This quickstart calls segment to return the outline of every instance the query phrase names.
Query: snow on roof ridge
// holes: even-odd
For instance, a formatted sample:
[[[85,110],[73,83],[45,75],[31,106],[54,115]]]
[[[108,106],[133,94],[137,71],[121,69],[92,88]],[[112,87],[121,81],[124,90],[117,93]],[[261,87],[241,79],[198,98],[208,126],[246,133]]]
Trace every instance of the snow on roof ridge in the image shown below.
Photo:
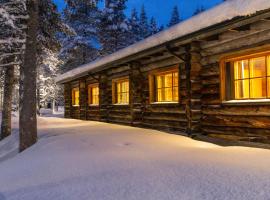
[[[62,82],[66,80],[74,78],[84,74],[91,70],[96,69],[117,60],[124,58],[165,43],[167,42],[198,31],[216,24],[241,16],[247,16],[255,13],[258,11],[265,10],[270,8],[270,0],[228,0],[204,12],[190,18],[168,29],[147,38],[134,44],[102,58],[69,71],[63,74],[58,76],[56,79],[57,82]]]

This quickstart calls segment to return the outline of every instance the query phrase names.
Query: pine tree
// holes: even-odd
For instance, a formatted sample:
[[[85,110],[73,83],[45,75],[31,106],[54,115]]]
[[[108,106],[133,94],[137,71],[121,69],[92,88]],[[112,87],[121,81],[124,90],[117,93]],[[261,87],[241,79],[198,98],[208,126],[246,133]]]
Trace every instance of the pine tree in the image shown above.
[[[159,28],[159,32],[163,31],[165,29],[164,26],[165,25],[161,25]]]
[[[1,135],[0,140],[1,140],[10,135],[11,135],[11,121],[12,103],[12,93],[14,85],[14,65],[12,65],[10,66],[5,68],[5,72],[4,91],[4,100],[3,104],[5,105],[2,112],[2,118],[1,131]]]
[[[131,31],[130,38],[130,44],[136,43],[137,42],[141,40],[140,33],[140,22],[137,11],[135,8],[133,8],[131,14],[129,21],[130,26],[131,28],[130,33]]]
[[[39,115],[40,101],[52,101],[52,99],[46,98],[44,96],[40,96],[41,91],[48,91],[48,86],[53,97],[55,98],[54,91],[59,89],[54,80],[55,76],[55,72],[59,66],[57,66],[60,62],[58,55],[57,55],[60,49],[60,41],[58,36],[61,32],[61,34],[67,34],[67,29],[65,24],[62,20],[60,15],[54,3],[50,0],[44,0],[40,2],[39,9],[39,16],[40,20],[38,36],[38,70],[37,81],[37,105],[38,113]]]
[[[79,0],[81,1],[66,0],[67,5],[64,11],[64,18],[65,22],[68,26],[71,34],[66,37],[62,37],[62,48],[60,53],[61,57],[65,63],[62,67],[62,71],[64,72],[89,62],[97,58],[98,54],[98,47],[97,28],[99,21],[98,22],[100,13],[97,6],[98,0]]]
[[[37,129],[36,106],[36,86],[37,64],[37,41],[39,22],[38,17],[39,17],[38,13],[39,1],[37,0],[27,0],[26,4],[27,12],[29,17],[27,21],[27,32],[26,30],[27,37],[25,47],[24,59],[23,64],[20,68],[20,114],[19,118],[20,136],[20,151],[22,151],[36,143],[37,139]]]
[[[4,67],[14,63],[15,58],[23,54],[23,48],[22,48],[25,43],[25,36],[24,32],[25,28],[25,21],[26,15],[25,4],[24,0],[0,0],[0,55],[0,67]],[[11,61],[11,63],[6,63],[7,60]]]
[[[150,31],[150,35],[153,35],[159,32],[159,30],[158,26],[154,17],[152,17],[150,21],[150,29],[149,27]]]
[[[140,35],[141,39],[143,39],[149,36],[150,34],[149,28],[147,15],[145,9],[144,4],[141,9],[140,18]]]
[[[11,134],[11,123],[12,101],[15,76],[14,72],[15,66],[21,63],[20,55],[24,54],[23,53],[23,46],[25,42],[25,36],[24,32],[25,26],[24,22],[26,18],[25,2],[21,0],[0,0],[0,30],[1,28],[0,37],[0,66],[4,68],[5,73],[4,90],[4,96],[3,101],[5,106],[3,107],[2,114],[1,135],[0,139],[3,139]]]
[[[199,7],[194,11],[193,16],[197,15],[205,11],[205,9],[202,5],[201,7]]]
[[[101,48],[100,52],[102,56],[104,56],[112,53],[129,45],[129,40],[128,42],[130,32],[130,28],[129,23],[124,13],[124,11],[126,7],[126,0],[107,0],[106,6],[104,9],[101,14],[100,21],[98,28],[98,35]]]
[[[177,24],[181,21],[179,13],[178,8],[176,5],[173,9],[170,21],[168,25],[168,27],[170,27]]]

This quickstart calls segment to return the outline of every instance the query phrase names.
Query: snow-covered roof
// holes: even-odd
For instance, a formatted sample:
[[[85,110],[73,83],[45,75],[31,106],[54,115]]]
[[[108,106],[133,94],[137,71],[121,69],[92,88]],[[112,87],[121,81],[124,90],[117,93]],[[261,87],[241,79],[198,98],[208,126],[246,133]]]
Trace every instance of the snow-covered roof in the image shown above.
[[[259,11],[265,10],[270,8],[270,0],[228,0],[215,7],[197,15],[170,28],[152,36],[130,46],[116,52],[112,54],[102,58],[69,71],[57,77],[56,81],[59,83],[74,79],[87,74],[90,71],[124,58],[154,47],[161,45],[165,43],[179,38],[184,36],[225,21],[230,20],[236,17],[245,16],[251,15]]]

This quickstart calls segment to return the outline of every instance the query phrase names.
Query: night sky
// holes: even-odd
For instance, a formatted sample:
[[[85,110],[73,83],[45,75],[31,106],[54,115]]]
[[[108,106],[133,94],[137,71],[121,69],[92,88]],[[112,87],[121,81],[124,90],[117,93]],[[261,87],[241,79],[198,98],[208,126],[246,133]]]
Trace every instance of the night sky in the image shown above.
[[[160,24],[164,24],[165,25],[168,23],[172,9],[174,5],[178,5],[180,13],[182,18],[185,19],[191,16],[196,8],[202,6],[206,7],[204,8],[209,8],[214,6],[221,2],[223,0],[128,0],[127,7],[127,16],[128,14],[129,16],[131,8],[136,7],[139,11],[143,3],[144,4],[148,15],[148,17],[154,16]],[[62,10],[65,5],[64,4],[64,0],[54,0],[60,10]]]

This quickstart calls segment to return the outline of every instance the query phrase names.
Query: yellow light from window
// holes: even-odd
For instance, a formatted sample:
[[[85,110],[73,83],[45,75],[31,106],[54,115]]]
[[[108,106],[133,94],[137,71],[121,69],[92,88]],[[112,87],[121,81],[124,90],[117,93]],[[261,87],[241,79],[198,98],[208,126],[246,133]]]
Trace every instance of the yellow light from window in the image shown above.
[[[79,96],[80,98],[79,88],[76,88],[72,89],[72,105],[75,106],[79,106]]]
[[[88,93],[89,105],[99,105],[99,89],[98,85],[92,85],[91,87],[91,84],[88,88]]]
[[[267,80],[267,74],[269,74],[269,72],[266,73],[267,68],[270,68],[270,58],[265,56],[261,56],[263,57],[252,58],[248,60],[243,60],[235,62],[234,63],[234,74],[235,99],[254,99],[267,98],[267,89],[269,94],[269,92]],[[268,63],[268,66],[265,65]],[[267,62],[266,61],[267,58]]]
[[[116,91],[117,89],[116,93],[117,93],[116,99],[116,103],[119,104],[128,104],[129,102],[129,81],[127,80],[123,81],[120,81],[116,83]]]
[[[177,102],[178,100],[178,72],[167,72],[169,73],[159,74],[161,75],[156,75],[156,101],[159,102]]]

